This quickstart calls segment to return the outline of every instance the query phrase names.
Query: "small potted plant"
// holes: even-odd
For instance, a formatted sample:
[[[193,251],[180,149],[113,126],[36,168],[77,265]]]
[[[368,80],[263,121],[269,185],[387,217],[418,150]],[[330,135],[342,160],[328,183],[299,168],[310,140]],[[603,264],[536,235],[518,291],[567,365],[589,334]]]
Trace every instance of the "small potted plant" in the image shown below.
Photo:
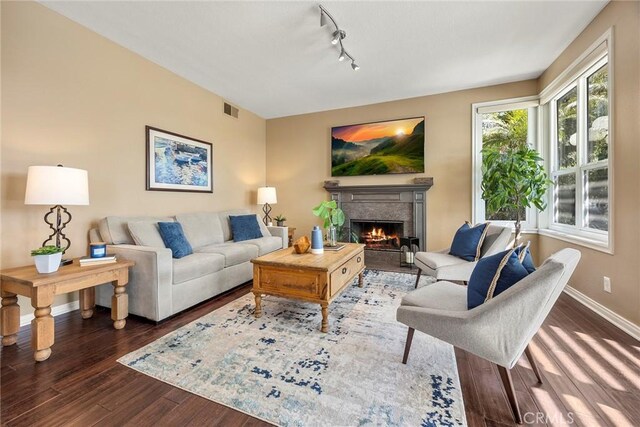
[[[285,217],[281,214],[280,214],[274,218],[276,222],[277,226],[282,227],[287,219],[286,217]]]
[[[34,258],[36,268],[39,273],[49,273],[56,272],[59,268],[61,261],[63,250],[62,248],[50,245],[38,248],[31,251],[31,254]]]

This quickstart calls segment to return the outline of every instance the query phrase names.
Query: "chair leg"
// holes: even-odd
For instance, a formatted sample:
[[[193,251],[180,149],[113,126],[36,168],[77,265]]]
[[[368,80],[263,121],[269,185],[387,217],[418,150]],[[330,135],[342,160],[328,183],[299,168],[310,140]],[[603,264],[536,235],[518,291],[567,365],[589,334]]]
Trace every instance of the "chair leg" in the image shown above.
[[[513,414],[515,420],[518,424],[522,424],[522,419],[519,408],[511,376],[510,370],[504,367],[497,365],[500,374]]]
[[[407,336],[406,340],[405,349],[402,362],[404,364],[408,363],[407,362],[408,357],[413,337],[415,330],[414,328],[409,327]]]
[[[421,275],[422,271],[419,267],[418,269],[417,276],[414,289],[417,289]]]
[[[539,384],[543,383],[539,369],[531,352],[529,345],[528,344],[524,351],[528,360],[537,379]]]

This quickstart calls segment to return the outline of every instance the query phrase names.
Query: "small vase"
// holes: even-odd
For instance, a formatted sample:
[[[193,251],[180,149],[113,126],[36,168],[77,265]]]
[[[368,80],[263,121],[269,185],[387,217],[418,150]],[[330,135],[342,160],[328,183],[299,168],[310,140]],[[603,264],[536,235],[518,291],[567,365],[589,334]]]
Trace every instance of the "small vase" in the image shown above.
[[[36,268],[39,273],[43,274],[56,272],[59,269],[62,256],[61,252],[57,253],[48,255],[37,255],[33,256]]]
[[[277,221],[277,226],[279,227],[283,227],[284,225],[284,221]]]
[[[327,245],[332,247],[337,246],[337,228],[333,225],[327,228]]]

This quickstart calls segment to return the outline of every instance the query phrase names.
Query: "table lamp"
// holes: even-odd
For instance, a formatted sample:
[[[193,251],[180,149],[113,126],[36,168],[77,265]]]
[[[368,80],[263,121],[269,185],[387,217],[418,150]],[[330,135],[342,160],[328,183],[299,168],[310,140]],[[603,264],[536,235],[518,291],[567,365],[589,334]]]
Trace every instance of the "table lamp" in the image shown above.
[[[88,174],[86,170],[65,167],[59,166],[29,166],[28,171],[25,198],[25,205],[53,205],[43,218],[53,231],[41,246],[45,246],[50,242],[63,249],[63,254],[72,244],[62,231],[73,217],[63,205],[89,205],[88,182]],[[63,260],[62,264],[68,264],[72,260]],[[63,215],[67,216],[64,220]],[[55,215],[55,219],[51,216]]]
[[[266,225],[270,225],[272,222],[272,218],[270,217],[270,213],[272,209],[270,204],[276,204],[277,202],[276,190],[275,187],[269,187],[267,186],[258,188],[257,201],[257,205],[263,205],[263,211],[265,215],[263,221]]]

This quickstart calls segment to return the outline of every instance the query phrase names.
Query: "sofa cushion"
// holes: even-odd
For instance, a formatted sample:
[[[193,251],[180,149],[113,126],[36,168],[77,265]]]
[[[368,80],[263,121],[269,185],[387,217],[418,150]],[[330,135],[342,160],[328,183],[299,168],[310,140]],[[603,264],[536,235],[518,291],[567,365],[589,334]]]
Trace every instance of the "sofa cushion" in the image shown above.
[[[234,215],[245,215],[253,213],[246,209],[236,209],[220,212],[218,213],[220,220],[223,232],[223,238],[225,242],[233,239],[229,218],[229,216]],[[271,234],[266,226],[260,218],[258,222],[263,237],[271,236]]]
[[[230,215],[229,218],[231,228],[234,242],[239,242],[263,237],[262,233],[259,226],[257,216],[254,214],[249,214],[247,215]]]
[[[136,221],[127,223],[128,230],[136,245],[143,246],[164,248],[166,247],[159,231],[158,222],[156,221]]]
[[[530,250],[530,242],[529,240],[525,246],[521,245],[516,248],[515,251],[516,254],[521,263],[529,274],[534,272],[536,269],[532,257]]]
[[[403,297],[401,301],[401,306],[411,306],[429,308],[451,311],[467,311],[467,290],[464,286],[445,281],[440,281],[427,286],[422,287],[410,292]]]
[[[248,244],[257,245],[259,252],[257,253],[261,256],[274,251],[282,248],[283,242],[282,237],[271,236],[267,237],[263,237],[255,239],[248,240],[241,242],[244,244]]]
[[[173,258],[181,258],[193,253],[192,247],[186,238],[180,223],[176,222],[158,222],[159,231],[165,246],[171,249]]]
[[[225,262],[224,266],[227,267],[244,263],[258,256],[258,246],[251,244],[227,242],[229,243],[226,243],[206,246],[198,249],[197,253],[216,253],[225,256]]]
[[[182,226],[186,237],[194,249],[213,244],[224,242],[223,232],[220,219],[217,213],[209,212],[201,213],[189,213],[176,215],[176,219]]]
[[[469,223],[465,222],[457,231],[453,239],[449,253],[467,261],[476,261],[480,258],[482,245],[488,230],[489,223],[479,224],[475,226],[471,227]]]
[[[225,257],[221,255],[213,253],[195,253],[179,259],[173,259],[173,284],[178,284],[220,271],[224,268]]]
[[[465,264],[468,262],[455,256],[446,253],[432,252],[417,252],[415,255],[415,260],[419,261],[424,264],[428,267],[434,270],[446,266],[460,264]]]
[[[479,306],[502,293],[528,275],[527,271],[518,258],[514,250],[512,249],[494,255],[483,258],[478,262],[472,273],[468,283],[467,294],[467,304],[469,310]]]
[[[173,221],[173,218],[169,217],[137,216],[108,216],[99,221],[99,227],[100,234],[103,241],[108,244],[136,244],[129,232],[128,227],[129,222],[147,221],[160,222]]]

